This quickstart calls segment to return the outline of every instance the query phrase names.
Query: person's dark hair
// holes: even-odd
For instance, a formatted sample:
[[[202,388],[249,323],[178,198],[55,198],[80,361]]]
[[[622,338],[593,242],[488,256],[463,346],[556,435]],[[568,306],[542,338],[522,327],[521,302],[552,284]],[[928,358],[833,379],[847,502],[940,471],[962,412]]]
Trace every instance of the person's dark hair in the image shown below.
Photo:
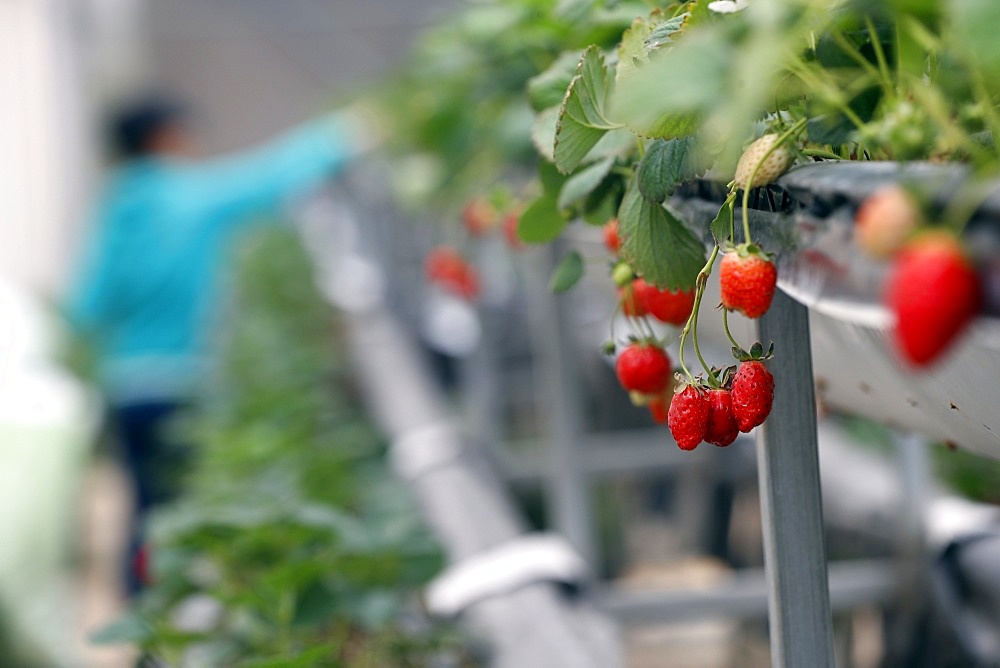
[[[136,99],[124,105],[112,115],[110,127],[112,147],[117,156],[126,159],[144,156],[150,152],[152,140],[158,132],[165,127],[182,121],[185,115],[183,107],[174,100],[162,95],[155,95]]]

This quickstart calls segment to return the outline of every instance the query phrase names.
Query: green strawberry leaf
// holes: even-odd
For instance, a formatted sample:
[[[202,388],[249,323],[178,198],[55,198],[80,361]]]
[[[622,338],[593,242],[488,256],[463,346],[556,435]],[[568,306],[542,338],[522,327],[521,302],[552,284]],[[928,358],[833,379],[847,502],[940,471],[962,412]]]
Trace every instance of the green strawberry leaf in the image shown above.
[[[560,107],[556,106],[545,110],[537,114],[531,132],[531,140],[540,156],[550,163],[556,161],[553,153],[557,126],[559,118]]]
[[[608,175],[586,198],[577,208],[577,214],[581,216],[586,223],[597,226],[602,226],[616,216],[621,202],[625,184],[622,178],[614,175]]]
[[[652,50],[673,42],[672,36],[683,29],[685,23],[690,15],[686,12],[668,20],[652,29],[645,40],[645,45],[648,49]]]
[[[679,219],[661,205],[648,202],[641,194],[636,177],[632,177],[619,210],[619,229],[622,242],[621,255],[639,275],[660,288],[689,290],[694,287],[696,278],[705,261],[705,250],[703,245]]]
[[[567,179],[559,194],[557,207],[561,210],[565,210],[587,197],[598,187],[610,171],[614,163],[614,158],[607,158],[595,163],[580,171]]]
[[[724,203],[716,217],[711,223],[710,227],[711,233],[717,244],[721,247],[731,242],[731,233],[733,229],[734,221],[734,200],[730,199]]]
[[[567,291],[575,285],[583,275],[584,271],[584,266],[582,256],[576,251],[570,251],[560,262],[553,272],[550,280],[549,287],[553,293],[562,293]]]
[[[613,89],[613,73],[605,64],[604,57],[596,46],[590,46],[579,61],[576,74],[571,82],[561,107],[555,136],[554,153],[555,162],[560,171],[567,173],[573,171],[601,139],[608,130],[619,128],[621,124],[609,120],[607,113],[608,99]]]
[[[545,194],[555,200],[563,187],[568,177],[560,173],[552,163],[539,163],[538,171],[539,181]]]
[[[687,4],[688,15],[682,28],[687,29],[691,27],[705,22],[711,20],[713,16],[718,16],[708,9],[708,7],[712,0],[692,0]]]
[[[531,203],[521,216],[517,229],[518,236],[527,243],[547,243],[558,237],[568,222],[558,209],[556,197],[549,193],[545,193]]]
[[[645,138],[662,139],[670,139],[683,137],[691,135],[697,130],[701,122],[700,115],[681,113],[668,113],[641,127],[631,126],[636,133]]]
[[[648,49],[646,45],[646,39],[653,28],[644,18],[636,18],[629,29],[625,31],[617,50],[618,58],[616,69],[616,81],[620,81],[639,69],[642,63],[648,61]]]
[[[635,134],[626,128],[618,128],[605,133],[597,143],[586,156],[584,162],[598,160],[609,157],[621,157],[634,151],[636,144]]]
[[[653,203],[661,203],[670,196],[679,184],[691,180],[704,173],[703,160],[699,159],[696,142],[692,136],[678,139],[658,140],[650,145],[638,168],[638,186],[644,198]]]
[[[641,136],[666,139],[692,134],[700,125],[702,116],[718,109],[721,101],[727,101],[733,93],[730,81],[733,48],[726,34],[716,30],[694,31],[668,49],[658,50],[650,60],[616,87],[612,97],[611,114]]]
[[[580,51],[568,51],[562,53],[546,70],[528,80],[526,86],[529,101],[533,109],[538,112],[554,107],[559,107],[562,103],[570,84],[576,73],[577,66],[581,57]]]

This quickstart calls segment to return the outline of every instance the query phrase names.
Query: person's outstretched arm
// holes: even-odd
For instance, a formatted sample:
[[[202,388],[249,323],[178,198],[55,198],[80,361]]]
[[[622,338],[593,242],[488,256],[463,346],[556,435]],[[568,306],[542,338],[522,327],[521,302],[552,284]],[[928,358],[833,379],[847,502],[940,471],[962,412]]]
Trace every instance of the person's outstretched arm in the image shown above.
[[[184,181],[185,196],[206,207],[211,215],[223,221],[234,221],[253,213],[271,211],[289,198],[319,186],[322,182],[340,171],[353,159],[368,149],[371,145],[363,119],[354,111],[332,114],[298,127],[264,144],[244,152],[193,165],[185,170]]]

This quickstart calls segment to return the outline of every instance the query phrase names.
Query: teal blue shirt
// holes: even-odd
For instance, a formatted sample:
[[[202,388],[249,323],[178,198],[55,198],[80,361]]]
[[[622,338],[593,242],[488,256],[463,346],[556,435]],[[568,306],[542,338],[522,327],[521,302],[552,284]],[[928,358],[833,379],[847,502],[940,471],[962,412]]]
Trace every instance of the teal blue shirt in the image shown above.
[[[345,165],[353,151],[345,127],[330,118],[299,128],[263,146],[239,155],[203,162],[148,157],[125,165],[112,174],[99,203],[89,246],[85,251],[82,266],[73,284],[67,306],[68,317],[77,330],[97,343],[101,355],[100,376],[109,399],[115,403],[156,399],[179,399],[189,394],[203,369],[203,354],[219,276],[233,232],[243,224],[275,213],[286,200],[315,188]]]

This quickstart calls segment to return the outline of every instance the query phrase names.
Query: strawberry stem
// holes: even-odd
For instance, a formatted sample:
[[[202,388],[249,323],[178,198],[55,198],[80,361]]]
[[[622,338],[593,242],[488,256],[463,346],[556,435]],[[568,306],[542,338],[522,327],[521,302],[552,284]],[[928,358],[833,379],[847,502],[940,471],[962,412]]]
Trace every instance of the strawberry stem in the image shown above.
[[[891,88],[892,83],[892,77],[890,73],[887,60],[875,26],[870,16],[866,14],[865,19],[865,23],[875,54],[881,76],[884,81],[889,83]]]
[[[806,149],[801,152],[808,157],[819,157],[832,160],[843,160],[842,156],[830,151],[819,149]]]
[[[697,276],[695,300],[691,313],[680,335],[679,361],[682,369],[687,377],[694,383],[695,379],[686,366],[684,360],[684,350],[687,336],[690,331],[693,337],[693,345],[698,358],[707,375],[707,381],[711,387],[716,388],[721,387],[718,380],[701,353],[697,333],[697,327],[698,315],[708,278],[719,252],[719,246],[716,244],[708,260]]]
[[[642,333],[643,337],[652,340],[656,340],[656,334],[651,325],[649,319],[645,316],[639,316],[634,318],[638,330]]]
[[[729,310],[723,307],[723,323],[725,332],[729,340],[735,348],[743,348],[736,340],[732,334],[729,327],[728,318],[728,314]]]
[[[755,178],[760,168],[774,151],[780,147],[791,137],[799,132],[807,123],[807,119],[803,118],[798,121],[791,127],[778,137],[778,138],[768,149],[763,155],[754,167],[748,179],[743,193],[742,206],[742,221],[745,238],[744,241],[748,244],[752,243],[749,221],[749,208],[748,204],[749,200],[749,194],[753,186]]]

